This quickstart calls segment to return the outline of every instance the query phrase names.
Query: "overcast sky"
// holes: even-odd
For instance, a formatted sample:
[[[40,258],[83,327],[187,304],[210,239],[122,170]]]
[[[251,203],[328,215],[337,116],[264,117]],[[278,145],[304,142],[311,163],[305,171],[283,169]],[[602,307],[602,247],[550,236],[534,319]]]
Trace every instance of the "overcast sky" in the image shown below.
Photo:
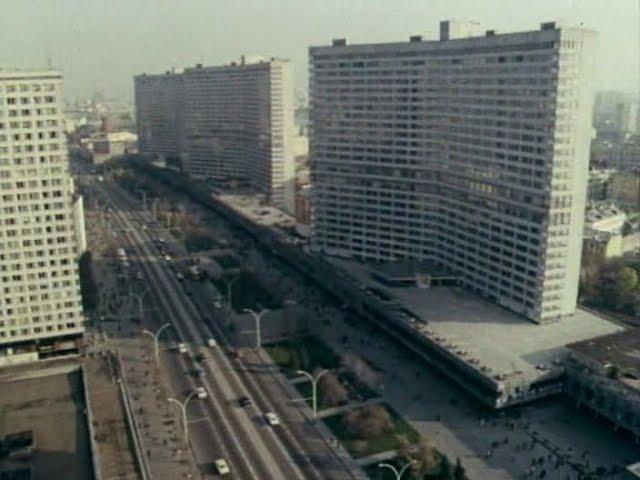
[[[535,30],[542,21],[559,20],[566,24],[587,26],[600,32],[597,56],[599,89],[618,89],[636,93],[639,89],[640,53],[640,0],[172,0],[0,0],[0,68],[45,68],[48,60],[66,76],[66,97],[89,96],[96,90],[110,96],[132,96],[132,75],[143,72],[159,73],[173,66],[225,63],[244,54],[261,54],[293,59],[298,87],[307,90],[307,46],[328,44],[332,38],[347,37],[350,43],[377,42],[407,40],[411,34],[421,34],[435,38],[439,20],[450,18],[479,21],[482,28],[500,31]]]

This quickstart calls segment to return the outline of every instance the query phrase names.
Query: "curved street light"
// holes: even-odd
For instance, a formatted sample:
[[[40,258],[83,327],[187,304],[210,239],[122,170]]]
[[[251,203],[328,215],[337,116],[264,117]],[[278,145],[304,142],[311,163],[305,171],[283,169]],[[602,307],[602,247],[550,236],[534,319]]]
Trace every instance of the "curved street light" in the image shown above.
[[[297,373],[306,376],[310,381],[312,385],[312,407],[315,419],[317,416],[317,384],[320,378],[324,375],[330,371],[328,369],[324,369],[315,376],[304,370],[298,370]]]
[[[176,399],[172,398],[167,398],[168,402],[175,404],[179,407],[182,415],[182,419],[184,432],[185,443],[188,443],[188,431],[187,414],[187,410],[188,402],[196,395],[196,391],[192,391],[187,397],[184,402],[181,402]]]
[[[393,465],[386,463],[380,463],[379,462],[378,467],[383,468],[387,468],[393,471],[394,475],[395,473],[396,480],[400,480],[405,471],[415,462],[411,461],[406,464],[399,470]]]
[[[146,334],[152,337],[154,341],[154,351],[155,355],[156,363],[159,363],[159,338],[161,333],[172,325],[169,323],[165,323],[158,329],[156,333],[153,333],[152,331],[145,329],[142,330],[142,333]]]
[[[256,344],[256,349],[259,350],[261,349],[261,320],[264,315],[270,311],[269,309],[263,309],[258,313],[251,309],[245,307],[244,312],[246,313],[250,313],[254,319],[256,324],[256,331],[255,329],[257,339]]]

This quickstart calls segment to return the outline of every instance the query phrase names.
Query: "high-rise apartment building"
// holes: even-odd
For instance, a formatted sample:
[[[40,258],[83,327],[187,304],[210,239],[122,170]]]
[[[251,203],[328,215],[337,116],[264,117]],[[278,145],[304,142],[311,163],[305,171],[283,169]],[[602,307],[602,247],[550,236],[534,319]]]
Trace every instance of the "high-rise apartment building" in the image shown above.
[[[62,106],[62,75],[54,71],[30,72],[0,70],[0,364],[29,360],[78,348],[84,327],[78,269],[78,257],[86,247],[83,215],[82,198],[75,194],[73,180],[69,172]]]
[[[164,74],[156,75],[141,75],[134,77],[136,114],[136,123],[138,135],[138,152],[146,156],[163,160],[180,158],[183,151],[184,126],[182,112],[182,106],[184,99],[183,77],[181,72],[168,71]]]
[[[140,75],[135,78],[137,119],[140,139],[140,152],[154,155],[166,138],[172,150],[179,152],[185,171],[194,178],[236,182],[249,185],[267,196],[269,203],[290,213],[294,213],[295,171],[292,140],[294,132],[294,102],[293,69],[291,62],[277,59],[257,59],[247,61],[243,58],[240,62],[222,66],[203,67],[199,64],[179,74],[155,75]],[[174,138],[168,132],[177,133]]]
[[[405,259],[430,260],[455,272],[462,285],[511,310],[539,323],[575,312],[587,181],[591,123],[595,33],[584,29],[559,27],[553,23],[544,23],[538,31],[502,34],[490,31],[478,36],[478,25],[442,22],[440,40],[426,42],[418,35],[399,43],[348,45],[346,40],[334,40],[331,46],[310,47],[311,159],[313,219],[312,249],[326,253],[374,261]]]

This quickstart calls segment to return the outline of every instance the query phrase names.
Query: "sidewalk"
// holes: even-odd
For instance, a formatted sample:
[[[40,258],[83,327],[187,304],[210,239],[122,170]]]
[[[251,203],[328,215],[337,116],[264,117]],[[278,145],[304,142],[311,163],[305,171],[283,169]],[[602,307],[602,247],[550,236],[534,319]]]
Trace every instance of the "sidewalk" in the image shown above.
[[[388,451],[382,452],[365,457],[358,459],[357,462],[359,465],[364,466],[381,462],[387,461],[393,459],[397,454],[397,450],[392,450]]]
[[[355,409],[383,402],[383,398],[379,397],[375,397],[367,400],[363,402],[356,402],[350,403],[346,405],[335,407],[330,408],[318,411],[318,418],[323,418],[343,413]]]

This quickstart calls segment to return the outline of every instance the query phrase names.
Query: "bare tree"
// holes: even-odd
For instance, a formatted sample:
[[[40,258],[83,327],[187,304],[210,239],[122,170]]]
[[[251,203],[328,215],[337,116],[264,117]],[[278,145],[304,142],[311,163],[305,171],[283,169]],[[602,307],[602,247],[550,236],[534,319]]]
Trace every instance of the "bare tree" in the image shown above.
[[[319,386],[325,401],[331,406],[336,406],[344,404],[348,401],[348,393],[335,374],[329,372],[320,379]]]
[[[392,429],[393,426],[389,412],[382,405],[371,405],[363,408],[350,411],[345,417],[345,424],[350,434],[359,439],[369,439],[378,436],[383,433]]]

